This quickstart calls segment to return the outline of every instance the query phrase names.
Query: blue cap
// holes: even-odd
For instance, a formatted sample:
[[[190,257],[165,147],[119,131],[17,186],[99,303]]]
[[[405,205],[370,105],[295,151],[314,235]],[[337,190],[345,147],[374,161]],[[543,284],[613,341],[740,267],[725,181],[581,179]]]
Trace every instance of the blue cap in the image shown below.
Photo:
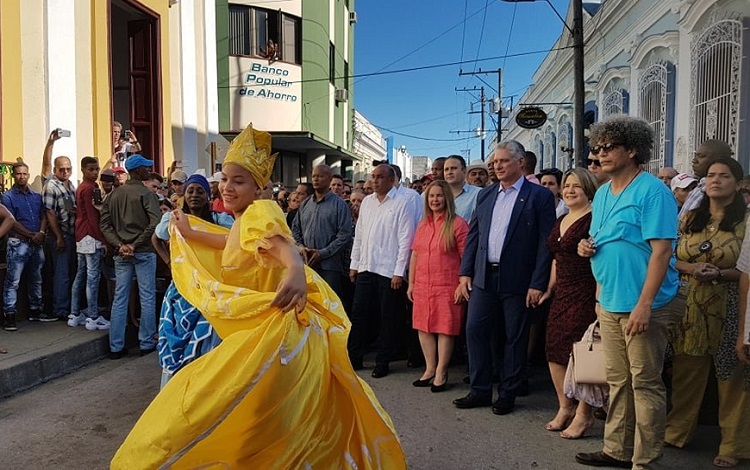
[[[194,174],[187,178],[185,185],[185,190],[191,184],[195,183],[201,185],[207,194],[210,195],[211,191],[210,190],[210,186],[206,177],[202,175],[198,174]]]
[[[133,154],[125,160],[124,166],[127,171],[130,172],[135,169],[141,167],[153,167],[154,161],[150,160],[139,154]]]

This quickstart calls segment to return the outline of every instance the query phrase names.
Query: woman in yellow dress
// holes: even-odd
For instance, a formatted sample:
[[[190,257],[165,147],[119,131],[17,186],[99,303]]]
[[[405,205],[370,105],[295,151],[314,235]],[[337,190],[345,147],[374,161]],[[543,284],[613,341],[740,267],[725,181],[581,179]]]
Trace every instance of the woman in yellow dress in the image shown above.
[[[171,252],[173,278],[180,293],[203,313],[223,340],[220,346],[182,369],[151,403],[112,460],[112,469],[193,468],[281,469],[304,468],[406,468],[404,455],[389,416],[382,408],[370,388],[352,370],[346,348],[350,324],[337,296],[316,273],[304,266],[279,207],[274,201],[257,200],[272,172],[275,156],[270,154],[271,134],[253,130],[251,125],[232,142],[224,163],[220,188],[226,208],[234,212],[237,220],[229,231],[176,211],[173,217]]]

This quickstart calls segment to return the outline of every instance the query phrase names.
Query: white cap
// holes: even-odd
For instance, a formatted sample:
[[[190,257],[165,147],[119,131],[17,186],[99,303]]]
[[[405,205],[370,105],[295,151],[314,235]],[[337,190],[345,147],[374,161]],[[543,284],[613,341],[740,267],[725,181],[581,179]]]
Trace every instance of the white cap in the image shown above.
[[[212,176],[207,178],[208,182],[211,183],[217,183],[221,181],[222,172],[220,171],[216,171]]]
[[[693,175],[685,173],[680,173],[671,180],[670,186],[673,191],[677,188],[684,189],[691,185],[693,183],[698,181]]]

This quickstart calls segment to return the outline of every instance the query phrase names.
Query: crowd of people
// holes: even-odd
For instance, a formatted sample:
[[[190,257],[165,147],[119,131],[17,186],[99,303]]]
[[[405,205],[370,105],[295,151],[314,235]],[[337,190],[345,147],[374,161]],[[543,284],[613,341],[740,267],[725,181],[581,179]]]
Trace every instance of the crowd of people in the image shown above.
[[[489,407],[497,416],[514,412],[517,398],[528,394],[527,371],[529,352],[542,339],[559,409],[543,427],[567,439],[583,438],[592,427],[595,413],[606,414],[603,451],[575,455],[581,465],[652,468],[665,444],[683,448],[693,437],[710,373],[717,374],[721,442],[713,465],[731,468],[750,456],[750,442],[743,438],[750,425],[750,359],[745,315],[750,284],[750,238],[747,234],[749,182],[727,143],[711,139],[696,148],[690,174],[663,167],[657,177],[644,171],[653,147],[653,131],[643,120],[617,115],[591,127],[588,166],[562,171],[552,167],[536,173],[537,157],[515,141],[500,142],[486,163],[469,165],[460,154],[434,160],[430,174],[404,187],[399,166],[377,161],[369,178],[352,183],[323,163],[314,167],[310,181],[290,190],[269,183],[268,161],[231,165],[209,177],[176,169],[166,178],[152,172],[152,161],[138,154],[134,135],[124,140],[115,124],[115,152],[103,171],[92,156],[80,160],[82,180],[77,189],[70,179],[72,164],[68,157],[57,157],[41,194],[30,189],[27,164],[13,165],[14,186],[2,196],[0,235],[8,234],[7,269],[3,292],[4,330],[16,331],[18,290],[25,274],[29,321],[62,321],[91,330],[109,330],[111,359],[126,356],[125,329],[129,320],[138,326],[141,355],[158,350],[164,388],[236,330],[214,314],[236,309],[231,285],[278,293],[252,302],[305,311],[304,283],[309,297],[322,292],[321,311],[342,312],[351,323],[345,343],[347,367],[363,371],[367,352],[375,350],[372,378],[384,378],[398,358],[423,371],[411,384],[438,393],[451,389],[447,370],[453,358],[466,353],[469,393],[452,401],[457,408]],[[606,403],[567,392],[566,381],[572,347],[598,321],[608,382],[599,389]],[[202,260],[187,241],[221,251],[193,273],[181,266]],[[258,264],[255,278],[232,279],[232,269]],[[53,298],[45,310],[41,293],[46,271]],[[663,377],[665,364],[671,368],[671,410]],[[48,160],[57,134],[53,132],[44,153]],[[246,254],[254,249],[273,254],[271,258]],[[233,353],[226,353],[215,360],[227,364]],[[164,412],[163,399],[153,406]],[[307,268],[299,272],[297,257]],[[140,309],[129,298],[137,295]]]

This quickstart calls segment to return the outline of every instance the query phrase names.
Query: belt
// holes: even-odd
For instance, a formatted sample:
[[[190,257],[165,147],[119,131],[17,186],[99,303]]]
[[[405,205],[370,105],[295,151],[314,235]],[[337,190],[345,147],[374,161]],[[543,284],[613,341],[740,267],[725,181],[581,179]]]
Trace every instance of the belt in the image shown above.
[[[500,264],[498,263],[488,263],[488,268],[493,271],[495,271],[499,270]]]

